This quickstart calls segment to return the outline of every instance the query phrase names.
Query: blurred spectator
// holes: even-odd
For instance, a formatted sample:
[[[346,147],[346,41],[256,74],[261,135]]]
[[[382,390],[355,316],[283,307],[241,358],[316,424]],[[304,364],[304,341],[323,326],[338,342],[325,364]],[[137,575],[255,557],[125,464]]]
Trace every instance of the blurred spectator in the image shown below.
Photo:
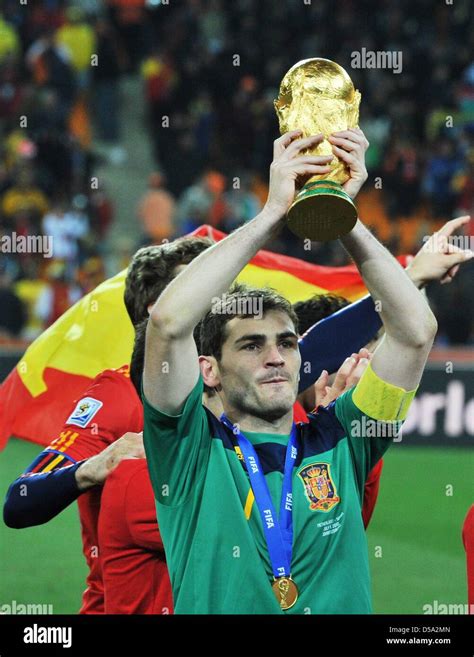
[[[130,70],[135,71],[142,58],[144,53],[145,13],[145,0],[108,0],[112,10],[112,17],[124,43],[129,56]]]
[[[5,266],[0,263],[0,337],[18,337],[26,321],[26,312],[22,302],[12,289],[12,279]]]
[[[259,198],[252,190],[251,177],[245,173],[234,179],[233,185],[233,189],[225,194],[225,199],[229,209],[229,216],[226,222],[225,229],[228,233],[244,223],[248,222],[258,214],[262,206]]]
[[[46,89],[53,92],[57,100],[55,124],[60,128],[64,130],[76,96],[76,80],[71,63],[69,52],[59,44],[55,43],[53,31],[48,31],[34,42],[26,53],[26,63],[31,69],[35,81],[39,88]]]
[[[462,161],[456,151],[456,146],[449,138],[441,138],[437,143],[435,147],[435,154],[429,158],[423,182],[423,191],[430,196],[432,200],[432,208],[433,216],[438,217],[451,217],[455,206],[455,193],[453,185],[454,176],[458,172],[462,165]]]
[[[153,124],[161,122],[163,115],[169,115],[172,108],[172,93],[177,81],[177,75],[171,59],[167,53],[160,53],[159,49],[154,49],[150,54],[143,62],[141,68],[141,72],[145,85],[145,96],[148,106],[151,120]]]
[[[460,213],[471,215],[474,219],[474,148],[468,155],[463,168],[454,176],[453,183],[453,188],[457,195],[457,207]],[[470,231],[474,230],[474,222],[470,222],[472,227]]]
[[[199,181],[185,191],[179,201],[177,211],[177,217],[179,233],[184,234],[189,233],[201,224],[206,223],[223,230],[225,221],[231,216],[231,210],[224,193],[226,182],[226,178],[220,173],[212,170],[205,173]]]
[[[73,69],[76,73],[80,89],[87,89],[90,83],[91,59],[93,54],[97,54],[96,47],[96,36],[94,31],[90,25],[85,21],[85,15],[83,9],[78,6],[70,6],[66,12],[66,21],[64,25],[57,30],[55,37],[56,43],[64,48],[68,52]]]
[[[48,200],[42,191],[34,185],[32,170],[23,168],[17,175],[15,184],[6,191],[1,200],[1,211],[8,219],[15,220],[21,214],[27,213],[30,222],[35,223],[44,215],[48,208]]]
[[[124,58],[121,51],[113,28],[109,22],[101,17],[96,21],[97,45],[97,66],[93,67],[94,94],[98,132],[99,138],[113,144],[120,140],[119,110],[119,82],[124,62]]]
[[[411,215],[419,202],[419,190],[421,167],[419,152],[419,145],[409,140],[395,138],[389,147],[386,155],[383,169],[384,173],[385,189],[387,193],[388,212],[392,219],[399,217],[406,217]]]
[[[52,237],[53,245],[53,257],[65,262],[70,273],[73,267],[78,264],[79,254],[79,240],[87,235],[89,228],[88,218],[82,213],[67,208],[64,200],[55,203],[49,213],[44,216],[42,225],[44,234]]]
[[[96,190],[93,190],[90,195],[90,207],[94,228],[98,238],[102,241],[106,236],[109,228],[113,221],[114,215],[114,207],[104,188]]]
[[[176,140],[178,128],[176,114],[170,123],[170,115],[173,109],[173,91],[176,87],[177,81],[177,75],[171,59],[167,53],[160,53],[159,49],[153,49],[150,54],[143,62],[141,68],[141,74],[144,81],[144,91],[149,128],[153,141],[155,158],[165,166],[169,172],[171,168],[168,164],[170,155],[177,147]]]
[[[1,11],[0,12],[0,65],[9,57],[15,57],[19,55],[20,51],[20,42],[16,31],[13,25],[5,21]]]
[[[175,202],[173,197],[169,192],[164,189],[164,181],[163,177],[160,173],[156,172],[150,175],[148,181],[148,190],[141,199],[138,206],[137,214],[141,224],[144,240],[146,244],[160,244],[163,240],[171,238],[175,232],[174,226]]]
[[[0,63],[0,120],[5,119],[12,119],[19,110],[22,100],[24,94],[21,85],[18,64],[14,57],[6,57]],[[2,43],[2,36],[0,32],[0,48]],[[1,32],[1,22],[0,24],[0,30]]]

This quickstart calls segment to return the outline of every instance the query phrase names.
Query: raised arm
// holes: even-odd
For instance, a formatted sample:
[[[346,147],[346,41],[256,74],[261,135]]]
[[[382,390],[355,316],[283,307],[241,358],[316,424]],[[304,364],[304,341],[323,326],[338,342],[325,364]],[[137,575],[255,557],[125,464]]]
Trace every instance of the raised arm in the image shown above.
[[[286,212],[294,198],[296,185],[312,175],[328,173],[331,156],[320,157],[299,154],[305,149],[322,141],[322,135],[299,139],[301,132],[295,131],[285,134],[274,142],[274,156],[270,171],[269,197],[261,213],[252,220],[224,239],[205,251],[186,267],[170,284],[161,295],[153,307],[147,329],[143,383],[143,390],[146,398],[153,406],[170,415],[178,415],[199,377],[198,355],[193,336],[194,327],[210,308],[214,298],[220,297],[227,291],[238,274],[265,243],[275,235],[284,224]]]
[[[106,371],[98,376],[71,407],[71,412],[64,425],[59,425],[58,437],[53,440],[9,487],[3,509],[5,523],[11,528],[23,528],[48,522],[91,487],[103,484],[107,476],[122,459],[144,456],[142,434],[126,433],[127,428],[138,429],[140,425],[140,416],[137,410],[138,404],[130,404],[130,389],[123,374]],[[79,426],[74,418],[76,412],[84,402],[90,406],[89,418]]]
[[[379,302],[385,336],[375,352],[372,361],[372,369],[382,380],[409,391],[416,388],[420,381],[424,366],[436,334],[437,322],[426,300],[396,260],[376,239],[358,219],[353,230],[340,240],[355,262],[374,301]]]
[[[426,300],[394,257],[384,248],[359,220],[351,231],[340,240],[356,264],[374,301],[380,304],[380,312],[385,332],[382,341],[375,351],[371,365],[374,372],[386,382],[407,390],[413,390],[419,384],[425,363],[436,334],[437,322]],[[352,129],[339,134],[337,138],[331,137],[334,153],[348,165],[350,177],[343,187],[350,193],[353,179],[357,183],[367,178],[363,156],[368,143],[363,133],[358,129]]]
[[[382,325],[380,316],[375,307],[372,297],[369,295],[313,325],[301,339],[299,343],[302,361],[299,388],[300,393],[313,384],[323,369],[333,373],[340,367],[346,357],[369,343]],[[440,230],[431,235],[411,261],[405,271],[417,288],[423,289],[428,283],[438,281],[442,284],[450,283],[458,272],[460,265],[472,258],[474,254],[468,249],[462,249],[453,244],[449,240],[453,233],[469,223],[470,216],[463,216],[447,222]]]

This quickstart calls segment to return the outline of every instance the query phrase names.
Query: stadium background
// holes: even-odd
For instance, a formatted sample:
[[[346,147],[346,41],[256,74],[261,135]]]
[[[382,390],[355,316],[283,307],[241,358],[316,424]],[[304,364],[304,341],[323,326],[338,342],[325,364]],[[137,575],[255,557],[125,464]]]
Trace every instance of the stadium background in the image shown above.
[[[325,2],[222,0],[170,0],[169,4],[139,0],[85,0],[73,4],[54,0],[26,4],[3,0],[0,15],[0,234],[53,235],[56,258],[46,259],[37,254],[0,254],[0,378],[4,377],[21,356],[26,346],[81,296],[121,269],[138,246],[183,234],[204,222],[226,231],[255,215],[265,198],[268,167],[277,127],[272,104],[282,75],[297,60],[317,54],[342,63],[362,93],[361,124],[371,143],[367,159],[369,179],[357,202],[361,215],[394,254],[415,252],[424,238],[450,217],[474,211],[474,27],[468,1],[458,0],[452,5],[431,0],[375,2],[371,0]],[[424,604],[466,602],[465,561],[461,537],[462,519],[474,499],[472,441],[474,433],[473,336],[473,265],[469,262],[450,285],[427,290],[440,326],[433,356],[422,386],[415,431],[393,446],[386,459],[378,505],[368,533],[376,613],[422,613]],[[0,603],[53,604],[55,613],[74,613],[78,609],[85,573],[76,508],[72,507],[47,525],[16,532],[0,525]],[[0,458],[2,493],[39,450],[35,445],[12,439]],[[335,244],[316,246],[309,256],[288,232],[271,249],[335,267],[346,263],[344,252]],[[362,50],[403,52],[403,71],[351,68],[351,52]],[[455,427],[442,405],[451,404],[459,418]],[[238,191],[231,184],[236,175],[242,183]],[[93,55],[97,53],[99,66],[89,66]],[[374,178],[382,178],[382,189],[375,189]],[[446,363],[453,363],[452,375],[446,373]]]

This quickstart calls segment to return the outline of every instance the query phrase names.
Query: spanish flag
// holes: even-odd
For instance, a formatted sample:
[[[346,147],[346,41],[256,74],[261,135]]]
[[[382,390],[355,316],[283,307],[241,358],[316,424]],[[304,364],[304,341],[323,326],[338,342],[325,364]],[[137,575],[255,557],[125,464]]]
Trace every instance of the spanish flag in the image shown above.
[[[95,290],[82,298],[31,344],[20,361],[0,387],[0,448],[4,447],[9,437],[13,436],[45,445],[61,430],[72,403],[101,371],[111,368],[117,368],[129,362],[133,344],[134,332],[123,301],[125,270],[100,284]],[[316,294],[333,293],[354,301],[368,292],[355,266],[335,267],[323,267],[294,258],[262,250],[256,255],[239,276],[239,280],[258,287],[271,286],[292,302],[309,298]],[[218,242],[225,234],[204,224],[192,234],[211,237]]]

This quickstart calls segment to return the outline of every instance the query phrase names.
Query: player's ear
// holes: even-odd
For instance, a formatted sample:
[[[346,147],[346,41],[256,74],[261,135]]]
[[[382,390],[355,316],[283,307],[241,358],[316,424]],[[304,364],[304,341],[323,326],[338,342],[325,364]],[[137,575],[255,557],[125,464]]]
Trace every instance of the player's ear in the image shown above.
[[[202,377],[205,384],[211,388],[215,388],[220,385],[220,381],[219,370],[217,362],[214,356],[207,356],[199,355],[199,363]]]

